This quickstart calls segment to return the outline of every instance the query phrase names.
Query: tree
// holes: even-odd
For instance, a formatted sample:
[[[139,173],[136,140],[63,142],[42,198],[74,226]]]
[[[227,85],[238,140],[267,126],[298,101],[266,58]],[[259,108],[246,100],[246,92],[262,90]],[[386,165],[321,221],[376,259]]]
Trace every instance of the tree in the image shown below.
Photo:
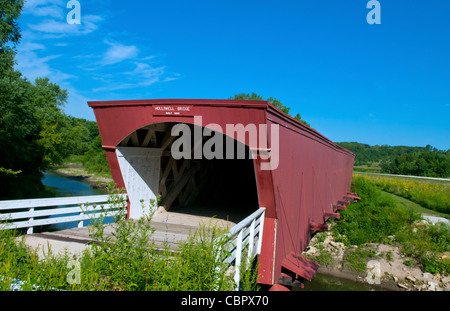
[[[23,7],[24,1],[22,0],[10,0],[6,1],[2,0],[0,3],[0,44],[2,49],[11,43],[14,45],[18,43],[21,36],[17,21],[20,16]]]
[[[264,100],[263,97],[255,93],[248,94],[244,93],[240,94],[233,95],[235,96],[228,99],[241,100]],[[290,108],[284,105],[278,100],[272,97],[265,99],[286,114],[289,115]],[[301,119],[301,115],[297,113],[294,117],[297,120],[305,124],[306,125],[311,126],[307,122]]]
[[[42,158],[41,170],[45,170],[56,164],[61,164],[63,160],[67,155],[67,147],[70,137],[65,137],[63,130],[66,124],[65,115],[62,108],[67,101],[67,91],[60,88],[57,84],[50,82],[48,78],[37,78],[31,87],[32,91],[32,95],[30,99],[30,103],[33,108],[39,132],[39,137],[36,142],[42,150],[43,160]]]
[[[10,70],[14,64],[15,48],[20,39],[21,35],[17,20],[20,16],[23,5],[23,0],[12,0],[6,1],[2,0],[0,3],[0,73],[3,78],[4,73]]]
[[[41,181],[42,171],[54,164],[62,162],[65,152],[65,139],[61,132],[65,116],[61,108],[67,100],[67,91],[62,89],[56,84],[52,83],[46,78],[37,78],[33,84],[22,76],[20,72],[14,69],[15,48],[20,38],[20,31],[17,21],[23,7],[23,1],[15,0],[1,1],[0,1],[0,159],[0,198],[8,198],[28,196],[43,188]]]

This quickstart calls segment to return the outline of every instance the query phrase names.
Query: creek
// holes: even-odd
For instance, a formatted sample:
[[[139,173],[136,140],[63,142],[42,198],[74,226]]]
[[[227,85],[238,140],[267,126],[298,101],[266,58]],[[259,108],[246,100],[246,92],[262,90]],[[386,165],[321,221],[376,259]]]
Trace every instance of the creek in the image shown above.
[[[101,195],[105,193],[100,190],[92,188],[89,183],[87,183],[80,179],[66,177],[55,173],[50,171],[44,173],[44,177],[42,180],[42,182],[48,191],[56,197],[86,196],[95,195]],[[72,222],[70,223],[66,223],[50,225],[40,229],[38,227],[36,232],[43,231],[54,231],[74,228],[77,226],[77,222]],[[85,221],[85,225],[87,225],[89,221]]]

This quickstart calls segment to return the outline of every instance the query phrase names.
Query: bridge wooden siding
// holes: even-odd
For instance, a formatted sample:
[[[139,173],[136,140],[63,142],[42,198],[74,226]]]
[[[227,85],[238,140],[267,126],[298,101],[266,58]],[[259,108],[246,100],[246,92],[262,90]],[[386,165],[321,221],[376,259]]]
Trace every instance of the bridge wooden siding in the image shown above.
[[[231,138],[247,146],[252,152],[258,205],[266,208],[264,224],[264,237],[259,258],[259,283],[270,285],[275,284],[280,277],[287,274],[302,281],[311,277],[303,271],[314,270],[315,264],[299,259],[299,254],[305,249],[314,233],[321,230],[328,230],[324,222],[331,217],[339,217],[338,212],[346,207],[355,196],[350,190],[354,159],[354,154],[331,141],[313,129],[285,114],[267,101],[191,99],[159,99],[155,100],[131,100],[88,102],[94,111],[113,178],[120,187],[126,187],[127,182],[118,157],[121,146],[125,145],[131,148],[162,148],[161,158],[172,158],[169,152],[170,137],[166,128],[165,135],[157,135],[160,130],[169,124],[180,123],[194,125],[194,117],[201,117],[205,128],[210,124],[217,124],[224,130],[227,124],[263,124],[267,125],[267,131],[257,133],[266,139],[268,148],[260,149],[235,133]],[[180,171],[180,165],[175,168],[165,161],[161,161],[159,187],[153,194],[164,194],[168,186],[165,182],[165,171],[172,170],[176,173]],[[269,154],[279,145],[279,164],[276,169],[268,170],[262,169],[269,164],[265,155]],[[196,179],[202,181],[198,174],[208,174],[205,169],[201,168],[182,181]],[[192,194],[187,189],[190,183],[185,183],[184,188],[180,184],[178,195],[187,198]],[[272,141],[273,125],[278,125],[279,137]],[[182,113],[163,113],[167,110],[175,111],[182,107]],[[199,186],[191,184],[191,191]],[[133,214],[133,208],[130,208],[129,215]]]

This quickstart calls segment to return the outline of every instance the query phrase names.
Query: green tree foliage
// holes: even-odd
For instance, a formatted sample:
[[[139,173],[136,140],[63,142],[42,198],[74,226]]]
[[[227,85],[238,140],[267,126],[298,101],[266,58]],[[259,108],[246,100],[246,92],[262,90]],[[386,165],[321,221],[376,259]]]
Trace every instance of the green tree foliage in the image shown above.
[[[386,173],[408,175],[436,177],[446,177],[450,176],[450,150],[444,151],[439,150],[429,145],[425,147],[396,146],[380,145],[376,145],[372,146],[365,144],[354,142],[340,142],[339,145],[355,153],[355,165],[364,165],[376,162],[380,164],[382,171]]]
[[[109,173],[110,169],[107,161],[105,152],[102,147],[102,143],[100,135],[97,135],[92,142],[88,151],[84,155],[83,160],[83,164],[86,169],[91,172],[98,173]]]
[[[446,177],[450,176],[450,157],[447,153],[436,151],[424,151],[411,154],[404,154],[393,157],[392,160],[384,160],[380,165],[383,171],[391,174],[412,175],[418,176],[439,177]]]
[[[20,72],[14,69],[15,47],[20,38],[20,30],[17,23],[24,1],[0,1],[0,8],[0,114],[0,181],[2,185],[0,189],[0,198],[9,198],[27,196],[38,191],[43,187],[40,181],[42,171],[55,164],[61,163],[67,151],[66,144],[67,139],[61,131],[64,125],[65,116],[62,108],[67,99],[67,92],[45,78],[38,78],[32,83],[22,76]]]
[[[17,21],[20,16],[24,1],[22,0],[10,0],[6,1],[2,0],[0,3],[0,44],[3,50],[8,44],[17,44],[21,36]]]
[[[395,156],[410,153],[417,151],[421,151],[426,149],[423,147],[393,146],[385,145],[377,145],[371,146],[367,144],[360,143],[354,142],[339,142],[338,144],[343,147],[355,153],[356,156],[355,161],[355,165],[362,165],[374,162],[379,162],[383,160],[387,160]]]
[[[67,91],[62,89],[56,84],[50,82],[48,78],[37,78],[33,87],[29,104],[33,107],[39,133],[39,137],[36,142],[42,150],[43,158],[41,169],[45,170],[53,165],[62,163],[63,160],[67,153],[67,137],[64,137],[62,130],[65,125],[65,115],[62,108],[67,101]]]
[[[242,94],[237,94],[232,97],[228,98],[230,99],[239,100],[259,100],[264,101],[263,97],[255,93],[248,94],[244,93],[240,93]],[[284,105],[278,100],[272,97],[265,99],[286,114],[289,115],[290,110],[291,108]],[[297,120],[309,126],[311,125],[307,123],[307,122],[301,119],[301,115],[298,113],[293,117]]]
[[[89,121],[84,119],[67,116],[64,121],[64,126],[62,130],[63,136],[67,138],[66,143],[66,152],[65,156],[74,155],[83,155],[91,149],[93,148],[93,144],[99,135],[97,124],[95,121]],[[101,147],[101,141],[100,144]]]

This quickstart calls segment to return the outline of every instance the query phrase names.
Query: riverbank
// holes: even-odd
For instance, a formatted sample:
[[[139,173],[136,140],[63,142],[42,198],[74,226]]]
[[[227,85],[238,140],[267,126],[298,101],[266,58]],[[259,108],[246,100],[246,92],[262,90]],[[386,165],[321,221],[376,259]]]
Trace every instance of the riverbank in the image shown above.
[[[363,284],[369,285],[375,290],[402,291],[450,291],[450,276],[446,276],[439,274],[424,273],[414,259],[403,254],[401,246],[393,244],[371,243],[358,247],[354,246],[346,247],[344,243],[336,242],[332,233],[332,224],[329,232],[321,232],[313,237],[306,251],[302,254],[310,259],[320,263],[317,273],[321,274],[349,280]]]
[[[108,184],[113,182],[112,176],[103,175],[92,173],[87,171],[82,164],[76,163],[65,163],[54,167],[50,170],[54,173],[68,178],[74,179],[88,183],[92,188],[101,190],[106,193]]]

